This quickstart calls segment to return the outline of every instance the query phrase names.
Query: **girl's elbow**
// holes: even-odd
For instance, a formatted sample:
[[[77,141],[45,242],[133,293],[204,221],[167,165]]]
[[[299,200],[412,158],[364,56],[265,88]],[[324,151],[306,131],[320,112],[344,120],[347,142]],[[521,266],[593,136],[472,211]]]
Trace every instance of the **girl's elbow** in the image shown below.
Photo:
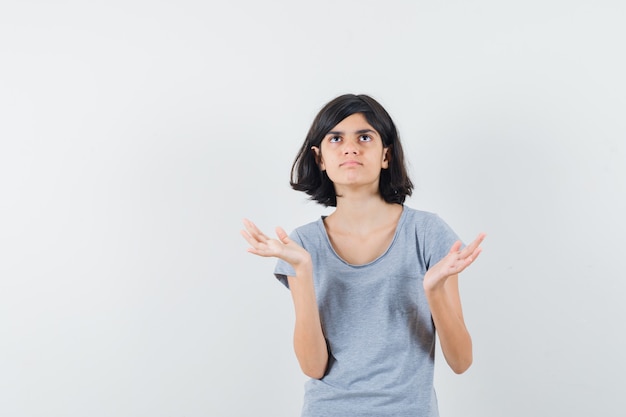
[[[300,363],[301,371],[307,376],[314,379],[322,379],[325,375],[328,362],[328,358],[320,359],[310,362]]]
[[[296,355],[302,372],[307,376],[314,379],[322,379],[325,375],[327,370],[328,362],[328,353],[325,349],[321,354],[316,354]]]
[[[309,377],[315,379],[321,379],[325,376],[326,368],[325,364],[323,367],[320,363],[320,365],[314,366],[301,366],[301,369],[304,374]]]
[[[471,367],[473,360],[471,356],[470,357],[452,364],[450,364],[450,366],[452,370],[455,374],[462,374],[468,370]]]
[[[318,369],[312,370],[306,370],[304,369],[302,370],[305,375],[313,379],[319,379],[323,378],[324,374],[325,374],[324,371],[316,370]]]

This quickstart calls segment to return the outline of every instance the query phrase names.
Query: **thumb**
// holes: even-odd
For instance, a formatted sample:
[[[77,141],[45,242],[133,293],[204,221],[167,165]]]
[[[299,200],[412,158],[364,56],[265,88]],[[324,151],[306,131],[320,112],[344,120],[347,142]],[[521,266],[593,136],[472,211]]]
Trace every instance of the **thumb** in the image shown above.
[[[286,232],[280,227],[276,227],[276,233],[279,239],[282,243],[287,244],[290,240]]]

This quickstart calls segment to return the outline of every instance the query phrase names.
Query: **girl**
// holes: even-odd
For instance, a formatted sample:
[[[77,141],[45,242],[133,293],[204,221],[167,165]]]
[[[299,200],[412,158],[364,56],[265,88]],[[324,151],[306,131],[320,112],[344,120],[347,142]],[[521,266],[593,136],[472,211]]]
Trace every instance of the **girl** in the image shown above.
[[[294,349],[302,370],[307,376],[302,417],[393,416],[438,416],[438,411],[433,382],[436,329],[445,359],[454,372],[463,373],[472,364],[472,342],[464,322],[458,286],[458,275],[478,257],[484,234],[465,247],[449,226],[435,214],[416,210],[404,205],[405,198],[412,193],[413,185],[407,173],[401,144],[393,121],[384,108],[370,96],[347,94],[331,100],[316,116],[292,167],[291,187],[310,195],[318,203],[336,208],[331,214],[298,228],[289,235],[281,228],[276,229],[277,238],[269,238],[249,220],[244,220],[245,229],[241,233],[250,245],[249,252],[258,256],[278,258],[274,275],[290,289],[295,309]]]

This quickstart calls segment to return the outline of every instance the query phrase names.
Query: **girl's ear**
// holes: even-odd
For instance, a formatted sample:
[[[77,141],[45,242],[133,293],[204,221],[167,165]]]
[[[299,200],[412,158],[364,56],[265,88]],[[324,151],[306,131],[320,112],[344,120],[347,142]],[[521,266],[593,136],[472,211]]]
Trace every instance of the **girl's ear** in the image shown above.
[[[387,169],[389,167],[390,155],[390,148],[388,147],[383,149],[382,167],[383,169]]]
[[[316,146],[312,146],[311,149],[313,152],[315,156],[315,160],[317,164],[321,171],[324,171],[325,169],[322,157],[320,148]]]

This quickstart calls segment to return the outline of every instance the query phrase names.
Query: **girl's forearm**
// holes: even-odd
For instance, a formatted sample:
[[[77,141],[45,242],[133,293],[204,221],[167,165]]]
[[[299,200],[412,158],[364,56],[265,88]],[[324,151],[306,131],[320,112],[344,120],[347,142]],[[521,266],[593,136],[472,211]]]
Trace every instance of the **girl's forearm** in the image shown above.
[[[465,372],[471,366],[473,358],[471,337],[465,325],[462,315],[459,310],[460,306],[455,305],[456,303],[446,286],[434,290],[428,291],[426,293],[434,323],[445,359],[453,371],[458,374]]]
[[[311,264],[307,264],[297,267],[295,277],[288,277],[289,285],[291,292],[295,310],[294,349],[302,371],[309,377],[319,379],[324,376],[328,361],[328,349],[322,330],[313,281]]]

